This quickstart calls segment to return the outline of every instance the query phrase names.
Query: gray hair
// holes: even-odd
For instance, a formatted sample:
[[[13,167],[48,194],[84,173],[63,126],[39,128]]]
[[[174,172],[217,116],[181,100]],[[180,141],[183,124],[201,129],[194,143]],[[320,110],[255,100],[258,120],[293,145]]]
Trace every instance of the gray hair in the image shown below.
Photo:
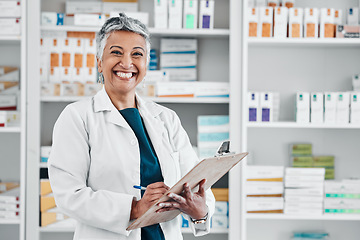
[[[147,63],[149,63],[150,57],[150,45],[151,47],[150,38],[150,34],[146,26],[141,22],[139,20],[128,17],[123,13],[119,13],[119,17],[113,17],[107,20],[104,24],[100,30],[96,35],[97,53],[96,55],[99,60],[102,61],[103,54],[106,43],[108,38],[112,32],[117,31],[126,31],[135,33],[141,35],[145,39],[146,45],[146,57]]]

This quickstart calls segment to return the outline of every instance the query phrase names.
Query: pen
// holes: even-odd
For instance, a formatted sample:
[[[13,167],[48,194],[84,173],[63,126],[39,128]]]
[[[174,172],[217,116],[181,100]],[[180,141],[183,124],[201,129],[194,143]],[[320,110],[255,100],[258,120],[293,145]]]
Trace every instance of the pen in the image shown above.
[[[137,189],[144,190],[145,192],[146,189],[147,188],[142,186],[136,185],[132,186]]]

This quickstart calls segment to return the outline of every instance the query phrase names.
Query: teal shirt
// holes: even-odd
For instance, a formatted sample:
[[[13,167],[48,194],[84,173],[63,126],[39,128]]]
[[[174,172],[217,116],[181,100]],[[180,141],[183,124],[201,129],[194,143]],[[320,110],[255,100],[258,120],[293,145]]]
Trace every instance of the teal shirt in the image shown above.
[[[158,159],[155,152],[138,110],[139,109],[133,108],[128,108],[119,111],[124,118],[130,126],[134,132],[137,138],[139,144],[140,152],[140,184],[145,187],[152,183],[164,181]],[[142,228],[141,231],[141,240],[165,240],[164,235],[161,228],[159,224],[155,224],[150,226]],[[141,195],[142,197],[145,191],[141,191]]]

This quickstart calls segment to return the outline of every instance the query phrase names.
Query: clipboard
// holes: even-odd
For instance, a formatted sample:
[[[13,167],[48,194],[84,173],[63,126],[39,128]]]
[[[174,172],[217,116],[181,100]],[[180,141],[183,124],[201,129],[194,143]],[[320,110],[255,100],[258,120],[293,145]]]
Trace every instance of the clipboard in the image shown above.
[[[130,224],[126,230],[131,230],[144,227],[155,224],[172,220],[179,214],[182,213],[178,210],[174,210],[165,212],[157,213],[156,212],[160,207],[156,204],[170,200],[170,197],[166,196],[170,193],[182,194],[181,193],[183,189],[183,185],[187,182],[192,191],[198,191],[198,184],[202,179],[206,179],[205,190],[209,189],[212,185],[216,182],[232,168],[244,158],[249,154],[245,152],[240,154],[227,153],[213,157],[204,159],[200,162],[193,168],[170,189],[153,205],[141,216],[135,220]]]

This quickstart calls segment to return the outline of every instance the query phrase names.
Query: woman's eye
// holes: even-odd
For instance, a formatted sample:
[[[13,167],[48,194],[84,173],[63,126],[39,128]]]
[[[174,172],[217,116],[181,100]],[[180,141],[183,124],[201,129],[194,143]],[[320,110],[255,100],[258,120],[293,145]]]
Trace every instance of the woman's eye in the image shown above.
[[[120,55],[121,53],[122,52],[118,51],[115,50],[110,53]]]
[[[142,56],[144,55],[140,52],[136,52],[132,54],[135,56]]]

